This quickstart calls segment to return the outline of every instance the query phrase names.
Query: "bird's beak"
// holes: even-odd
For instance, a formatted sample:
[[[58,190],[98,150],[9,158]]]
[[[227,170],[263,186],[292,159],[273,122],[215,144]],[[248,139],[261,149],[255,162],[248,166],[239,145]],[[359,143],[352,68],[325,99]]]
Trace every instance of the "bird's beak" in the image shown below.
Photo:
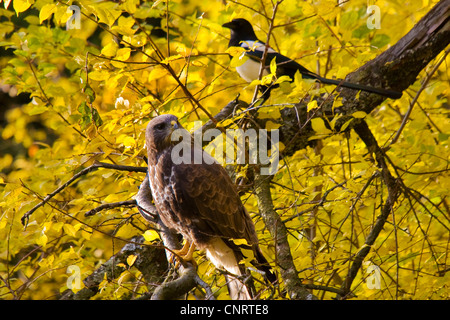
[[[229,28],[229,29],[233,29],[234,25],[232,21],[230,22],[228,22],[222,25],[222,27]]]
[[[179,129],[180,127],[177,121],[173,120],[172,122],[171,120],[171,123],[173,130]]]

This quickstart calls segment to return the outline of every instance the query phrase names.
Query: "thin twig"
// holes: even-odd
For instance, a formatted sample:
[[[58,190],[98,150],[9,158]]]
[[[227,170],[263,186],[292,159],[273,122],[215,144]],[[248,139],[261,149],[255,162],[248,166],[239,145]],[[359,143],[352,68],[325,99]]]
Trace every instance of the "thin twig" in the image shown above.
[[[82,176],[87,174],[99,168],[105,168],[126,171],[136,172],[140,172],[147,173],[147,167],[141,167],[125,166],[106,163],[99,162],[95,162],[94,164],[82,170],[76,174],[66,182],[62,185],[46,196],[43,200],[22,216],[21,221],[25,229],[27,226],[29,218],[36,210],[44,205],[51,199],[75,181]]]
[[[88,216],[96,215],[95,214],[103,210],[105,210],[119,207],[123,207],[136,206],[136,201],[134,200],[125,200],[127,201],[122,201],[118,202],[110,203],[103,204],[93,209],[86,212],[85,214],[86,218]]]
[[[274,28],[274,23],[275,17],[279,4],[281,4],[283,0],[278,0],[275,5],[273,9],[272,16],[269,20],[269,29],[268,31],[266,40],[263,54],[261,59],[259,72],[258,79],[259,80],[261,80],[265,69],[265,62],[267,58],[267,54],[269,49],[269,43],[273,28]],[[259,84],[258,84],[255,89],[254,94],[252,100],[251,106],[257,101],[257,97],[260,86]]]
[[[450,52],[450,47],[449,47],[441,58],[435,65],[431,71],[427,76],[423,82],[420,88],[411,102],[409,108],[406,113],[398,130],[396,134],[388,146],[388,147],[397,142],[406,124],[406,123],[410,116],[414,105],[415,105],[420,95],[426,87],[432,76],[434,74]]]

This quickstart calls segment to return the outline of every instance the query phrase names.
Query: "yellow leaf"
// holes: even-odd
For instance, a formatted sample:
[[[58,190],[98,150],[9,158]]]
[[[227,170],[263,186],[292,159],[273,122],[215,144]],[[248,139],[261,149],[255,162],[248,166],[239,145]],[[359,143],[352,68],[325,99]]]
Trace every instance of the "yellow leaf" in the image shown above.
[[[43,233],[42,232],[41,236],[36,239],[36,244],[38,244],[40,246],[45,246],[48,240],[48,237]]]
[[[270,70],[271,74],[276,75],[277,65],[276,61],[276,57],[272,59],[270,63]]]
[[[153,3],[152,8],[153,9],[160,3],[161,3],[162,0],[157,0]]]
[[[318,134],[320,134],[327,135],[332,133],[330,129],[326,128],[324,121],[320,118],[315,118],[311,119],[311,124],[314,131]]]
[[[258,110],[258,119],[279,119],[281,116],[280,109],[277,107],[264,107]]]
[[[118,46],[115,41],[112,41],[104,47],[101,51],[101,54],[107,57],[111,57],[115,56],[117,52]]]
[[[124,138],[122,144],[126,147],[131,147],[135,146],[136,142],[134,138],[130,136],[128,136]]]
[[[147,230],[143,235],[144,239],[147,241],[151,242],[157,240],[159,240],[159,234],[154,230]]]
[[[89,73],[89,78],[90,80],[101,81],[105,80],[109,78],[109,72],[105,70],[95,70]]]
[[[316,100],[312,100],[314,101],[310,101],[307,105],[307,110],[308,112],[314,109],[318,108],[318,105]]]
[[[364,118],[367,114],[363,111],[357,111],[355,112],[351,115],[355,118]]]
[[[336,107],[337,108],[343,105],[342,100],[343,99],[336,99],[337,100],[334,100],[332,109],[333,113]]]
[[[246,52],[244,52],[239,55],[234,55],[230,62],[230,66],[233,67],[237,67],[242,65],[250,58],[244,53]]]
[[[263,77],[262,76],[261,83],[263,85],[270,85],[272,82],[274,76],[273,74],[269,74],[267,75]]]
[[[337,73],[336,76],[337,79],[344,79],[346,76],[350,71],[350,69],[348,67],[344,66],[339,68]]]
[[[114,23],[121,14],[121,10],[115,10],[113,7],[114,4],[106,2],[103,2],[103,5],[90,5],[88,6],[100,20],[98,21],[106,24],[110,27],[112,27]]]
[[[117,49],[117,54],[115,58],[115,59],[123,61],[129,60],[127,59],[129,58],[131,53],[131,49],[129,48],[122,48],[118,50]]]
[[[291,80],[291,78],[290,77],[285,75],[286,76],[282,76],[278,78],[277,79],[275,83],[275,84],[279,84],[285,82],[290,82]]]
[[[248,245],[248,244],[247,240],[242,238],[243,239],[233,239],[231,240],[235,243],[234,244],[238,246],[243,245]]]
[[[20,12],[23,12],[29,8],[34,2],[34,0],[14,0],[13,5],[15,12],[16,10],[17,17]]]
[[[269,130],[278,129],[281,125],[281,124],[270,121],[267,121],[266,126],[265,124],[265,129]]]
[[[316,7],[317,9],[317,13],[322,16],[327,16],[331,14],[333,14],[333,12],[338,12],[340,11],[336,9],[336,4],[334,0],[322,0],[318,6]]]
[[[130,278],[132,274],[128,271],[124,271],[119,277],[117,281],[117,283],[120,287],[122,284],[122,283],[126,283],[126,281]]]
[[[136,31],[136,29],[133,29],[133,24],[134,26],[135,21],[132,17],[128,17],[120,16],[118,20],[117,19],[117,24],[112,27],[111,30],[119,32],[119,33],[124,35],[129,36],[133,35]],[[127,42],[131,41],[127,38]]]
[[[112,193],[103,199],[102,203],[111,203],[116,202],[122,200],[123,200],[119,194],[115,193]]]
[[[229,47],[225,52],[234,57],[235,56],[239,56],[246,52],[246,51],[243,47],[239,47],[231,46],[233,47]]]
[[[168,74],[167,70],[159,66],[153,68],[148,77],[148,82],[152,82],[153,81],[164,77]]]
[[[137,257],[136,255],[129,255],[127,258],[127,264],[131,267],[134,263],[136,261]]]
[[[316,13],[315,7],[306,2],[302,4],[302,12],[304,16],[309,16]]]
[[[81,235],[84,239],[89,240],[91,239],[92,233],[89,232],[85,230],[81,230]]]
[[[64,224],[63,227],[64,230],[66,234],[70,235],[71,236],[75,237],[77,231],[72,225],[68,224]]]
[[[40,23],[42,24],[43,21],[47,19],[55,12],[56,12],[56,4],[52,3],[51,4],[47,4],[42,7],[39,14]]]

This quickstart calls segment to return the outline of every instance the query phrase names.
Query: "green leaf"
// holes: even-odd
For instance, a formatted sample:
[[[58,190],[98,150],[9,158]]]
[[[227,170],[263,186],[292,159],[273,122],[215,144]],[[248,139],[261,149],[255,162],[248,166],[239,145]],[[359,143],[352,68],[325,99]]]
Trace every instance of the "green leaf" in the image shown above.
[[[100,114],[99,114],[97,109],[96,108],[92,108],[92,116],[94,123],[97,127],[101,126],[103,124],[103,120],[101,119]]]
[[[90,84],[86,84],[86,85],[83,90],[83,91],[86,95],[88,97],[88,101],[91,103],[93,103],[95,100],[96,96],[94,90],[88,85]]]
[[[388,44],[390,43],[391,39],[388,35],[384,34],[376,34],[372,40],[371,43],[371,45],[378,48],[382,48]]]

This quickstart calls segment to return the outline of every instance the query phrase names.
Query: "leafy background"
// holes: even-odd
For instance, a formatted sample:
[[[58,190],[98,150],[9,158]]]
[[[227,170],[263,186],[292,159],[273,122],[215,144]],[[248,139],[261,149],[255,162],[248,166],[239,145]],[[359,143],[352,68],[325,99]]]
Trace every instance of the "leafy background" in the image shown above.
[[[148,246],[158,243],[157,235],[147,232],[151,228],[133,207],[117,207],[85,218],[86,212],[102,204],[133,199],[144,176],[140,173],[101,169],[84,176],[31,215],[25,229],[20,220],[25,213],[78,172],[97,161],[145,167],[144,129],[150,118],[163,113],[174,113],[188,130],[196,119],[205,122],[239,94],[242,100],[251,102],[254,89],[238,77],[226,53],[229,34],[221,25],[237,16],[251,20],[259,37],[265,39],[274,4],[269,1],[114,1],[75,1],[81,10],[80,29],[65,30],[72,13],[67,7],[73,3],[47,0],[3,1],[0,11],[0,54],[2,99],[0,131],[2,140],[0,147],[0,299],[57,299],[67,288],[68,266],[78,266],[83,279],[114,254],[132,237],[145,234]],[[415,94],[421,86],[421,77],[397,100],[387,100],[370,115],[363,115],[380,145],[386,147],[397,176],[412,190],[410,195],[401,197],[353,283],[352,290],[355,299],[449,299],[449,242],[450,212],[447,198],[450,187],[449,166],[449,60],[447,56],[420,96],[398,140],[391,143]],[[296,267],[304,282],[339,288],[349,268],[351,257],[361,246],[380,210],[386,190],[376,173],[378,168],[356,133],[339,134],[325,128],[320,121],[312,124],[321,139],[321,147],[300,150],[280,164],[271,189],[277,212],[289,231],[289,243]],[[278,5],[270,46],[323,76],[342,78],[398,41],[437,1],[349,1],[313,0],[303,1],[285,0]],[[103,280],[97,299],[124,299],[139,296],[157,284],[146,283],[137,269],[133,267],[135,257],[130,255],[119,278]],[[257,115],[277,118],[280,104],[294,103],[306,95],[332,91],[329,87],[316,88],[310,82],[297,81],[273,91],[269,107],[261,109]],[[271,238],[259,216],[255,196],[249,191],[241,197],[254,220],[263,251],[276,270],[277,266]],[[200,275],[215,291],[218,298],[228,298],[223,280],[200,251],[196,256]],[[374,3],[381,8],[381,29],[367,29],[367,7]],[[369,289],[370,266],[378,266],[380,274],[380,289]],[[285,299],[287,295],[280,290],[273,295],[266,291],[260,298]],[[331,299],[336,293],[316,290],[318,298]],[[424,78],[432,67],[433,62],[422,73]],[[236,167],[242,175],[246,168]]]

